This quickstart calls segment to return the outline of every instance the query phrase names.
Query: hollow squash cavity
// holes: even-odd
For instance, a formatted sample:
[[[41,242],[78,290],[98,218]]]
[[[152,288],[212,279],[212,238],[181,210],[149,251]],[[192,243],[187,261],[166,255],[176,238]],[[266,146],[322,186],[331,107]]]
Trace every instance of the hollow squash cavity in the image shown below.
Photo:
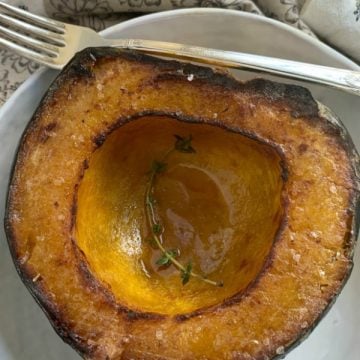
[[[92,275],[113,293],[118,303],[136,311],[152,312],[171,315],[191,312],[201,308],[221,303],[225,299],[246,291],[261,273],[268,258],[283,218],[282,189],[283,185],[281,159],[276,149],[269,145],[240,134],[227,131],[216,126],[185,123],[170,117],[144,116],[113,131],[93,154],[78,190],[76,225],[76,243],[84,254]],[[179,249],[178,260],[184,264],[191,262],[195,271],[211,279],[224,282],[220,289],[192,277],[187,285],[182,284],[179,270],[173,266],[161,267],[155,263],[163,255],[151,242],[151,232],[147,225],[145,213],[145,193],[149,178],[149,171],[154,160],[159,160],[174,144],[174,134],[185,136],[192,135],[195,154],[173,153],[167,160],[167,169],[157,177],[154,191],[156,207],[164,229],[162,236],[164,248]]]

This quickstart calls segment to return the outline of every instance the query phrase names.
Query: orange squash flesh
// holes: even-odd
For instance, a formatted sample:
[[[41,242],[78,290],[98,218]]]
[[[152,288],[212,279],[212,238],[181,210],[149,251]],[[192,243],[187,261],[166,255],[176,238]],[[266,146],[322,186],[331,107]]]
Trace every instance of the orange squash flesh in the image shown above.
[[[206,306],[214,305],[244,290],[259,274],[269,253],[280,223],[283,212],[281,203],[282,175],[280,164],[281,159],[275,149],[238,134],[207,125],[181,123],[171,118],[145,116],[116,130],[93,155],[79,188],[76,227],[76,243],[84,253],[91,269],[97,278],[110,286],[112,292],[120,303],[137,310],[175,315],[190,312]],[[155,262],[161,255],[160,250],[153,250],[147,239],[152,235],[146,224],[144,196],[152,162],[174,146],[174,134],[192,134],[197,152],[191,155],[178,153],[169,156],[168,169],[156,181],[155,194],[159,215],[164,227],[163,240],[168,249],[180,249],[180,261],[185,265],[191,260],[195,271],[213,279],[222,280],[225,285],[221,288],[196,280],[191,280],[188,285],[183,286],[177,269],[173,266],[163,270]]]
[[[339,293],[350,273],[354,246],[358,231],[359,203],[359,160],[355,148],[339,123],[330,121],[305,89],[261,80],[242,83],[208,69],[155,59],[112,49],[88,49],[77,56],[51,87],[24,134],[18,153],[9,189],[5,226],[15,263],[20,274],[60,335],[87,359],[271,359],[282,354],[304,338],[324,314]],[[193,134],[197,154],[174,154],[169,160],[169,169],[158,177],[156,188],[159,212],[165,224],[164,243],[181,248],[183,260],[193,259],[196,270],[204,272],[211,279],[224,281],[224,288],[212,288],[193,278],[185,287],[181,285],[179,274],[172,266],[165,271],[157,269],[153,262],[159,254],[143,241],[149,231],[144,223],[143,195],[150,163],[173,145],[173,133]],[[189,246],[176,230],[180,223],[192,224],[194,238]],[[221,243],[214,235],[221,233]]]

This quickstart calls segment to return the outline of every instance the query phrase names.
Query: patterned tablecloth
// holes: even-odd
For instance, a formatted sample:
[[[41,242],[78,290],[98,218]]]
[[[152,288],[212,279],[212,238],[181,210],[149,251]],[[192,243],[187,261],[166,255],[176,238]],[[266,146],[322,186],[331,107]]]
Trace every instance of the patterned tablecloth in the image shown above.
[[[301,30],[312,36],[316,35],[355,59],[360,60],[360,49],[357,45],[360,28],[360,0],[239,0],[5,0],[4,2],[12,4],[37,14],[43,15],[64,21],[91,27],[99,31],[111,25],[145,13],[188,7],[217,7],[249,12],[264,16],[268,16],[284,22]],[[39,66],[23,57],[19,56],[8,50],[0,48],[0,106],[4,103],[20,84],[39,68]]]

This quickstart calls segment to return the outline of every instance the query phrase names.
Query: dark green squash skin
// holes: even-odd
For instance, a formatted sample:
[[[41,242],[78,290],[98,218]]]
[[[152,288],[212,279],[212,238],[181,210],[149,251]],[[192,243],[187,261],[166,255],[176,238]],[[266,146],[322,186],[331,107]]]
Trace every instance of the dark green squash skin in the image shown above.
[[[340,142],[346,150],[353,167],[353,178],[354,188],[352,198],[352,203],[349,209],[354,215],[348,242],[348,258],[352,261],[360,225],[360,159],[357,151],[346,129],[339,119],[322,105],[317,103],[306,89],[298,86],[282,84],[260,79],[254,79],[242,85],[250,88],[273,101],[285,102],[292,111],[294,117],[306,117],[315,119],[320,116],[328,120],[328,127],[329,131],[336,133]],[[212,69],[188,64],[182,64],[175,61],[169,62],[134,52],[127,52],[109,48],[88,48],[77,54],[52,83],[32,118],[28,124],[22,136],[19,146],[20,149],[27,133],[31,128],[44,107],[48,106],[55,91],[70,79],[92,77],[91,64],[102,58],[124,56],[140,62],[150,63],[169,68],[168,77],[182,76],[187,77],[190,73],[206,81],[228,88],[239,87],[239,82],[225,74],[216,73]],[[14,247],[15,241],[10,225],[9,212],[11,204],[9,194],[17,158],[15,158],[9,182],[8,193],[4,223],[9,246],[17,272],[33,297],[47,316],[54,329],[63,340],[71,346],[83,357],[91,356],[92,350],[87,344],[85,340],[65,328],[61,322],[61,316],[44,290],[32,281],[32,274],[27,273],[22,267]],[[304,330],[297,340],[285,347],[283,354],[274,355],[273,359],[282,359],[294,348],[307,338],[316,326],[332,307],[342,289],[342,287],[332,298],[326,308],[311,327]],[[342,284],[343,288],[351,274],[352,266],[347,273],[347,277]],[[182,74],[175,74],[178,69],[182,69]]]

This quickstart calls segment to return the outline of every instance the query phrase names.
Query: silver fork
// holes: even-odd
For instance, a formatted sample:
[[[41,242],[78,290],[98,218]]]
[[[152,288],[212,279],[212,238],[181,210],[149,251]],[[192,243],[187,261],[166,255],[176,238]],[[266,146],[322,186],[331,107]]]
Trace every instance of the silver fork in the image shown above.
[[[91,29],[57,21],[36,15],[4,3],[0,1],[0,36],[0,44],[34,61],[56,69],[62,69],[77,52],[87,47],[107,46],[140,51],[146,53],[176,58],[182,60],[189,60],[218,66],[264,72],[291,78],[299,79],[335,87],[360,96],[360,72],[328,67],[317,65],[238,52],[220,50],[188,45],[158,41],[134,39],[105,39]]]

